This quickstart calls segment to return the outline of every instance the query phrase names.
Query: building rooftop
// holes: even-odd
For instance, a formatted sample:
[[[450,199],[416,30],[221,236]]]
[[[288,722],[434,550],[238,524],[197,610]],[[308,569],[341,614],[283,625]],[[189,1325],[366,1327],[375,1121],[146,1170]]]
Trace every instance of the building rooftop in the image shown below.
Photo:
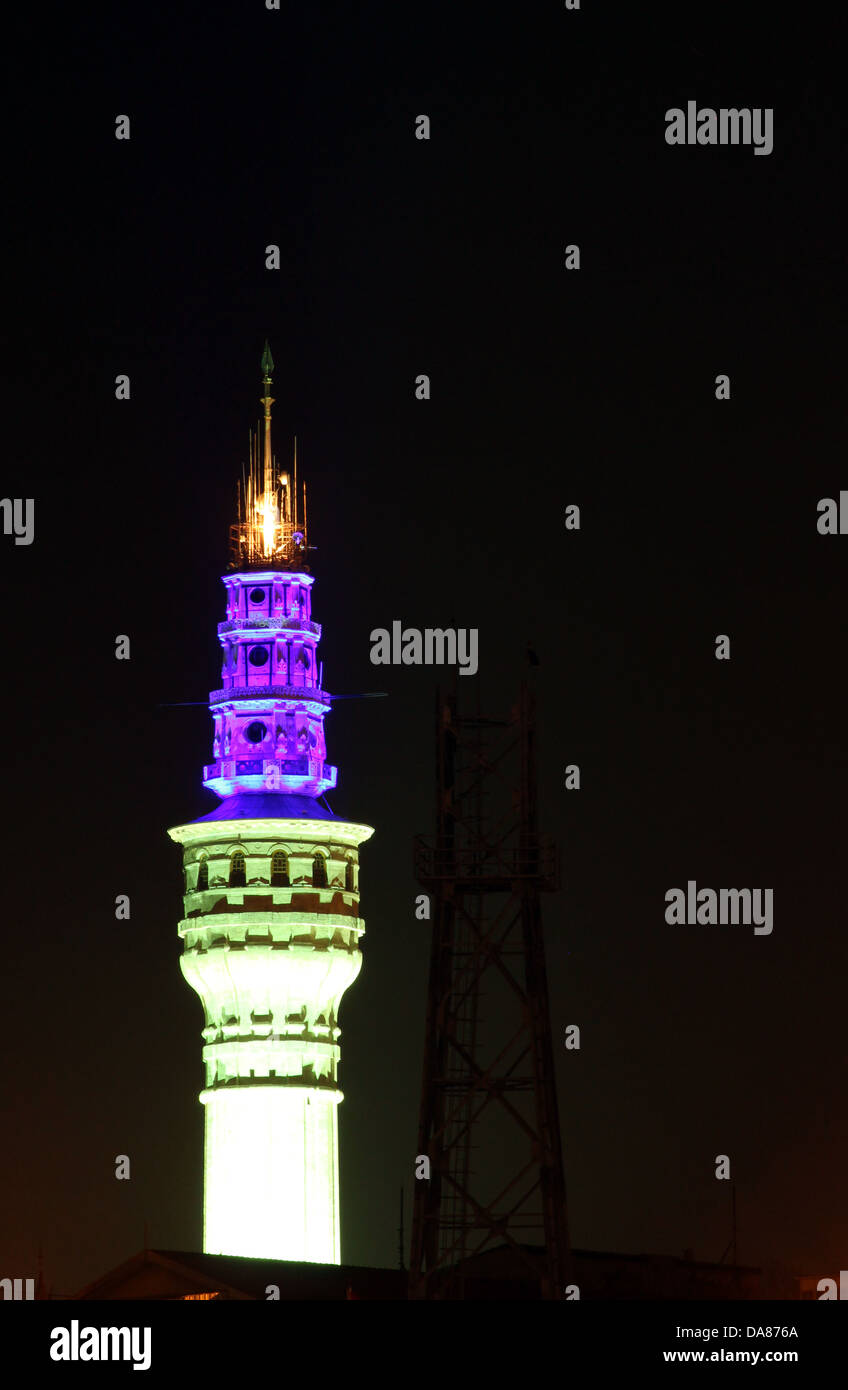
[[[144,1250],[99,1278],[72,1297],[78,1300],[267,1300],[269,1286],[279,1291],[280,1300],[323,1301],[353,1299],[402,1301],[408,1298],[408,1274],[406,1270],[295,1262],[171,1250]],[[572,1250],[573,1272],[583,1299],[756,1299],[764,1297],[798,1297],[797,1290],[765,1291],[760,1269],[652,1255]],[[507,1247],[496,1247],[466,1260],[463,1296],[467,1299],[523,1301],[539,1299],[539,1288],[523,1262]],[[529,1255],[542,1252],[530,1246],[524,1248]]]

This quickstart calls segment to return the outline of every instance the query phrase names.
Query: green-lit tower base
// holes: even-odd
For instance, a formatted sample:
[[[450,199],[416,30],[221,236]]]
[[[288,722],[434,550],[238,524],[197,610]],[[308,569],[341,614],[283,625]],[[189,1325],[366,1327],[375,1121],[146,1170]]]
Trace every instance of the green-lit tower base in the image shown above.
[[[339,999],[360,972],[363,922],[358,915],[358,845],[373,833],[370,827],[334,820],[260,818],[198,822],[171,829],[170,836],[184,846],[187,915],[178,927],[184,942],[181,970],[204,1004],[205,1128],[204,1247],[205,1252],[331,1263],[340,1263],[337,1106],[343,1097],[337,1083]],[[228,886],[234,855],[244,855],[246,887]],[[289,886],[271,886],[272,865],[285,863]],[[328,886],[315,888],[312,881],[317,859]],[[209,885],[197,890],[198,876]]]

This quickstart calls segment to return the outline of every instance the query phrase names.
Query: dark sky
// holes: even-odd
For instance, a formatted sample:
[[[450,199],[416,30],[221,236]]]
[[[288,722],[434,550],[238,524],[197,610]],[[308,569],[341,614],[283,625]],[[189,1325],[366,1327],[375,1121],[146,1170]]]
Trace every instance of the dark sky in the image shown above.
[[[394,1265],[399,1186],[412,1192],[430,927],[415,920],[411,838],[434,824],[433,669],[371,667],[369,631],[387,625],[478,627],[483,704],[501,714],[524,674],[527,639],[537,648],[543,825],[562,846],[563,890],[543,903],[571,1236],[575,1246],[720,1258],[729,1238],[727,1185],[713,1179],[715,1154],[729,1153],[737,1185],[740,1259],[831,1275],[846,1262],[845,602],[848,536],[818,536],[816,502],[845,488],[844,116],[825,32],[763,6],[745,24],[597,5],[285,5],[280,13],[243,5],[115,6],[108,15],[30,11],[7,33],[15,67],[6,220],[12,364],[6,380],[4,496],[36,498],[35,544],[0,537],[4,605],[3,774],[2,1275],[31,1273],[39,1240],[58,1289],[73,1289],[140,1249],[145,1218],[155,1246],[200,1249],[202,1188],[201,1005],[180,974],[181,856],[165,832],[216,805],[199,783],[212,741],[208,713],[159,704],[203,699],[218,683],[228,524],[258,402],[262,340],[273,345],[276,449],[296,435],[308,499],[326,687],[332,691],[388,690],[389,700],[343,704],[326,721],[330,760],[341,768],[333,810],[377,829],[363,853],[364,970],[342,1004],[341,1182],[344,1262]],[[687,103],[774,108],[774,152],[666,145],[664,112]],[[666,925],[664,893],[692,878],[701,886],[774,888],[774,931]],[[114,1181],[115,1154],[131,1155],[132,1182]],[[581,765],[582,790],[563,790],[565,764]],[[563,1029],[581,1025],[582,1051],[565,1053]],[[563,270],[565,244],[581,245],[580,272]],[[116,894],[131,895],[131,922],[113,920]],[[114,401],[114,377],[130,374],[131,402]],[[564,531],[567,504],[581,505],[582,531]],[[266,244],[280,244],[282,270],[264,270]],[[731,661],[715,661],[715,634],[731,636]],[[414,378],[429,373],[433,399],[414,400]],[[116,634],[131,636],[132,660],[114,660]],[[131,141],[113,139],[116,115],[131,116]],[[715,401],[716,374],[730,374],[731,400]],[[419,113],[433,122],[429,143],[413,138]]]

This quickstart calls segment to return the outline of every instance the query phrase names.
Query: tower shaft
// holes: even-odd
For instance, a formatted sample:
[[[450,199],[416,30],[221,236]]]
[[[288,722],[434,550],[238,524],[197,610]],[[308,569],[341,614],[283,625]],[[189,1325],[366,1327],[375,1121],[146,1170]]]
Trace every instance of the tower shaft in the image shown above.
[[[366,926],[358,914],[358,845],[372,833],[370,827],[283,813],[305,797],[248,795],[230,798],[240,818],[217,818],[227,805],[202,820],[170,830],[171,837],[183,846],[186,882],[185,915],[178,928],[183,942],[182,974],[203,1001],[205,1085],[200,1097],[205,1109],[204,1244],[205,1252],[329,1263],[340,1263],[337,1107],[343,1097],[338,1083],[340,998],[361,970],[360,940]]]

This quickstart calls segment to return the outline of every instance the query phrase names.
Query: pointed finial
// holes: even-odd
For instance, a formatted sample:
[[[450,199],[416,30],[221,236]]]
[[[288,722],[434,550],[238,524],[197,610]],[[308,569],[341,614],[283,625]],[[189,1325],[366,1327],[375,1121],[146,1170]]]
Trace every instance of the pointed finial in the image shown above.
[[[270,504],[271,495],[274,490],[273,461],[271,442],[271,409],[274,399],[270,393],[272,384],[271,375],[274,366],[269,344],[266,338],[263,352],[261,365],[263,373],[264,394],[261,400],[264,407],[264,449],[263,490],[266,503]]]

